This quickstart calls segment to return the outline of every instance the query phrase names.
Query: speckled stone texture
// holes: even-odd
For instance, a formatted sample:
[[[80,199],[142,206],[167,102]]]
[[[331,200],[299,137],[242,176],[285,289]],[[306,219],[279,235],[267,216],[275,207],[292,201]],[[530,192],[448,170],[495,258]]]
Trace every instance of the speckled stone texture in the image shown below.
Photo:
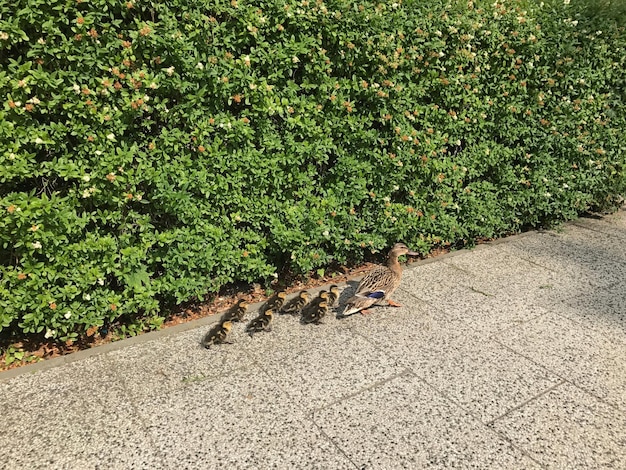
[[[526,450],[530,456],[551,468],[584,469],[599,468],[622,469],[626,467],[626,417],[610,406],[589,395],[570,383],[564,383],[497,421],[493,426],[516,445]]]
[[[212,325],[144,336],[104,347],[86,359],[56,361],[58,365],[15,376],[0,373],[0,469],[246,469],[516,469],[625,469],[626,461],[626,210],[602,219],[581,219],[556,231],[531,233],[415,264],[405,270],[402,284],[392,297],[402,307],[376,306],[369,315],[356,314],[342,320],[335,315],[354,292],[358,279],[344,285],[336,312],[329,314],[322,325],[303,325],[294,317],[276,316],[271,331],[248,336],[244,323],[234,325],[228,343],[205,350],[199,343]]]
[[[536,463],[504,439],[442,396],[414,375],[406,374],[315,413],[314,420],[327,435],[341,447],[358,468],[386,469],[401,468],[492,468],[523,469],[540,468]]]
[[[135,468],[140,469],[162,468],[163,461],[159,452],[152,444],[146,429],[130,404],[119,378],[114,374],[110,363],[104,355],[34,374],[24,375],[0,384],[0,466],[5,470],[44,469]]]
[[[520,355],[527,357],[556,374],[568,380],[590,393],[626,411],[626,344],[611,337],[600,334],[586,327],[582,324],[556,314],[547,314],[520,327],[508,330],[496,336],[497,341]]]
[[[261,369],[256,367],[247,371],[239,370],[217,380],[198,381],[190,386],[165,394],[158,400],[139,401],[137,407],[156,446],[164,456],[165,468],[207,469],[211,468],[285,468],[354,468],[351,463],[319,429],[315,424],[302,413],[293,398]]]

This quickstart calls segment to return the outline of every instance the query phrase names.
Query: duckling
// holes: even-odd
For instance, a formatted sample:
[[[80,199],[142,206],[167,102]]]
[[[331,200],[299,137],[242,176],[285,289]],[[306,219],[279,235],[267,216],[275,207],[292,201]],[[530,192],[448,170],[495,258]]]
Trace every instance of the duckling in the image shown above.
[[[420,254],[412,251],[403,243],[396,243],[389,252],[386,266],[378,266],[368,273],[361,281],[354,296],[349,299],[341,316],[345,317],[360,311],[363,315],[370,312],[365,309],[386,299],[388,306],[398,307],[403,306],[390,299],[390,297],[400,284],[402,275],[402,268],[398,261],[398,257],[402,255],[418,256]]]
[[[300,292],[297,296],[284,305],[280,311],[281,314],[297,315],[302,309],[306,305],[310,298],[310,294],[306,290]]]
[[[230,331],[232,327],[231,321],[223,321],[211,329],[207,334],[203,340],[202,343],[203,346],[208,349],[213,345],[225,343],[226,338]]]
[[[269,299],[267,301],[263,307],[264,310],[268,310],[279,311],[284,305],[287,293],[283,290],[277,292]]]
[[[249,305],[249,302],[243,299],[241,299],[224,314],[221,321],[230,321],[239,322],[243,320],[247,312],[247,309]]]
[[[302,322],[306,324],[312,323],[317,324],[321,324],[322,322],[321,320],[325,317],[328,312],[329,308],[329,303],[325,300],[320,301],[322,302],[317,303],[317,306],[315,310],[307,312],[307,315],[303,315]]]
[[[336,285],[331,285],[329,289],[328,301],[328,305],[331,307],[335,305],[339,297],[340,293],[339,287]]]
[[[321,290],[316,298],[315,298],[302,309],[302,317],[307,318],[314,314],[318,307],[321,302],[327,302],[328,304],[329,298],[329,293],[325,290]]]
[[[251,321],[250,321],[246,327],[246,331],[251,336],[255,333],[263,331],[271,331],[271,327],[270,325],[273,318],[274,310],[268,309]]]

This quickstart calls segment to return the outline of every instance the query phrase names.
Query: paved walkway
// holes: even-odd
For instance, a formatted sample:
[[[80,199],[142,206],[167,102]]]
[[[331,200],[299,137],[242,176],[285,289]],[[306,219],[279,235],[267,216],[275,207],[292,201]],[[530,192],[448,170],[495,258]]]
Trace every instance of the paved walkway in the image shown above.
[[[556,468],[563,469],[626,468],[626,210],[601,220],[583,219],[552,232],[534,232],[416,264],[406,270],[396,299],[404,308],[376,308],[373,314],[338,320],[330,317],[323,326],[301,326],[295,319],[279,317],[272,332],[249,338],[237,325],[232,344],[206,351],[198,345],[212,318],[49,362],[19,371],[0,374],[0,466],[4,469],[216,469],[297,469]],[[343,301],[350,295],[351,285],[342,295]]]

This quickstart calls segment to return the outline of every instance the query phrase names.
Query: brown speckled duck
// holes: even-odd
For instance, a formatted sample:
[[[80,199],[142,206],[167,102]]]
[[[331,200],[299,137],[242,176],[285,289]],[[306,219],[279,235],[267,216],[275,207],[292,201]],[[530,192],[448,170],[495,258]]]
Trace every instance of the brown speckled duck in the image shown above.
[[[387,301],[389,306],[400,307],[402,306],[389,298],[400,284],[402,275],[402,268],[398,261],[398,257],[402,255],[409,255],[416,256],[420,253],[413,252],[403,243],[396,243],[389,252],[386,266],[378,266],[368,273],[361,281],[354,296],[349,299],[341,316],[347,316],[359,312],[363,314],[370,313],[367,308],[383,301]]]

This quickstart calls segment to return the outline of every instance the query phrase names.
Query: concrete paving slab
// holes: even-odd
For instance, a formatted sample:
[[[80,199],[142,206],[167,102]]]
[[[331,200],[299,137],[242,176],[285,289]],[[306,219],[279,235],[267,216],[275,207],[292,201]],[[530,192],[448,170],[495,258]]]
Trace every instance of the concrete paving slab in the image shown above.
[[[158,394],[164,391],[184,387],[193,381],[219,377],[236,369],[250,366],[253,363],[243,348],[226,345],[215,346],[208,350],[202,347],[200,342],[210,327],[205,327],[180,333],[174,336],[135,345],[109,353],[110,361],[122,377],[130,395],[134,398],[140,399]]]
[[[138,416],[123,406],[128,400],[106,356],[99,356],[37,373],[20,376],[0,384],[0,413],[2,420],[0,431],[0,460],[3,469],[39,469],[138,468],[152,469],[162,467],[161,456],[153,445]]]
[[[450,292],[461,286],[468,287],[472,285],[475,277],[472,273],[462,270],[454,265],[454,259],[465,256],[467,252],[456,252],[455,256],[442,258],[436,262],[425,264],[412,265],[407,269],[404,270],[401,288],[415,296],[423,300],[428,301],[442,297],[448,297]]]
[[[417,292],[414,296],[423,298],[428,304],[439,312],[437,318],[450,323],[450,327],[470,330],[488,337],[494,333],[511,327],[511,325],[519,324],[546,313],[545,309],[539,305],[519,296],[512,294],[507,295],[506,291],[498,291],[491,286],[486,284],[478,287],[471,287],[478,284],[470,281],[469,286],[456,284],[426,293],[419,292],[420,278],[413,276],[410,269],[406,274],[401,287],[402,292],[410,293]],[[440,263],[444,272],[448,269],[445,264]],[[492,295],[489,291],[497,293]]]
[[[624,280],[605,289],[592,289],[580,292],[576,295],[565,299],[558,310],[560,314],[585,325],[589,329],[610,338],[626,343],[626,278]]]
[[[476,267],[476,263],[468,263],[463,259],[470,254],[462,253],[448,261],[430,264],[406,270],[400,290],[419,298],[440,311],[449,321],[464,323],[460,328],[469,327],[488,336],[495,332],[546,312],[538,303],[529,302],[527,298],[520,298],[519,293],[521,289],[510,276],[501,278],[494,274],[489,280],[484,275],[486,268],[480,268],[481,278],[452,264],[458,259],[460,265]],[[538,290],[546,286],[536,277],[528,277],[518,274],[519,282],[530,283]],[[485,249],[480,249],[481,263],[488,263],[490,271],[494,271],[491,257],[486,255]],[[529,298],[534,297],[527,291]]]
[[[405,374],[314,413],[314,420],[321,428],[359,468],[376,469],[410,468],[414,469],[487,468],[528,469],[541,467],[497,434],[447,400],[417,377],[411,374]]]
[[[219,380],[200,381],[189,387],[164,392],[159,400],[147,400],[138,404],[138,409],[146,424],[148,430],[164,457],[164,468],[207,469],[227,468],[246,469],[274,468],[281,469],[305,468],[334,469],[355,468],[352,463],[319,429],[314,423],[298,410],[298,405],[269,377],[259,368],[237,370]]]
[[[321,336],[315,335],[306,349],[291,349],[288,341],[283,348],[275,349],[272,354],[255,355],[255,361],[271,378],[278,385],[287,390],[292,402],[308,411],[321,407],[374,385],[404,371],[397,358],[388,356],[365,339],[344,328],[334,328]],[[314,333],[317,328],[314,324],[304,327]]]
[[[607,217],[599,218],[584,217],[574,221],[573,225],[582,227],[591,230],[603,233],[615,238],[617,243],[621,243],[626,242],[626,218],[611,216]]]
[[[422,315],[415,311],[392,313],[385,317],[367,318],[354,324],[354,330],[368,339],[389,356],[397,358],[402,364],[464,409],[486,423],[550,388],[561,380],[558,376],[480,334],[475,333],[468,325],[449,321],[446,316],[426,307]],[[417,322],[415,317],[421,317]]]
[[[493,427],[548,468],[561,469],[595,469],[602,468],[621,469],[626,467],[626,416],[569,383],[564,383],[495,422]]]
[[[626,346],[622,343],[586,328],[584,324],[579,323],[559,315],[550,313],[522,325],[500,333],[493,338],[513,351],[532,360],[606,402],[626,410]]]
[[[567,277],[579,282],[587,282],[595,287],[607,287],[626,277],[626,257],[625,250],[610,237],[602,234],[574,226],[567,226],[559,233],[553,232],[539,233],[535,236],[513,241],[502,245],[504,249],[519,257],[558,273],[565,273]]]
[[[517,298],[525,302],[541,305],[545,302],[559,302],[564,298],[574,294],[583,286],[592,286],[589,282],[569,276],[565,273],[544,267],[531,260],[524,259],[521,253],[512,248],[516,243],[529,243],[527,239],[541,236],[535,233],[533,237],[521,237],[493,246],[487,246],[483,249],[465,252],[460,256],[443,261],[469,273],[474,277],[468,287],[480,293],[490,296],[505,298]]]

